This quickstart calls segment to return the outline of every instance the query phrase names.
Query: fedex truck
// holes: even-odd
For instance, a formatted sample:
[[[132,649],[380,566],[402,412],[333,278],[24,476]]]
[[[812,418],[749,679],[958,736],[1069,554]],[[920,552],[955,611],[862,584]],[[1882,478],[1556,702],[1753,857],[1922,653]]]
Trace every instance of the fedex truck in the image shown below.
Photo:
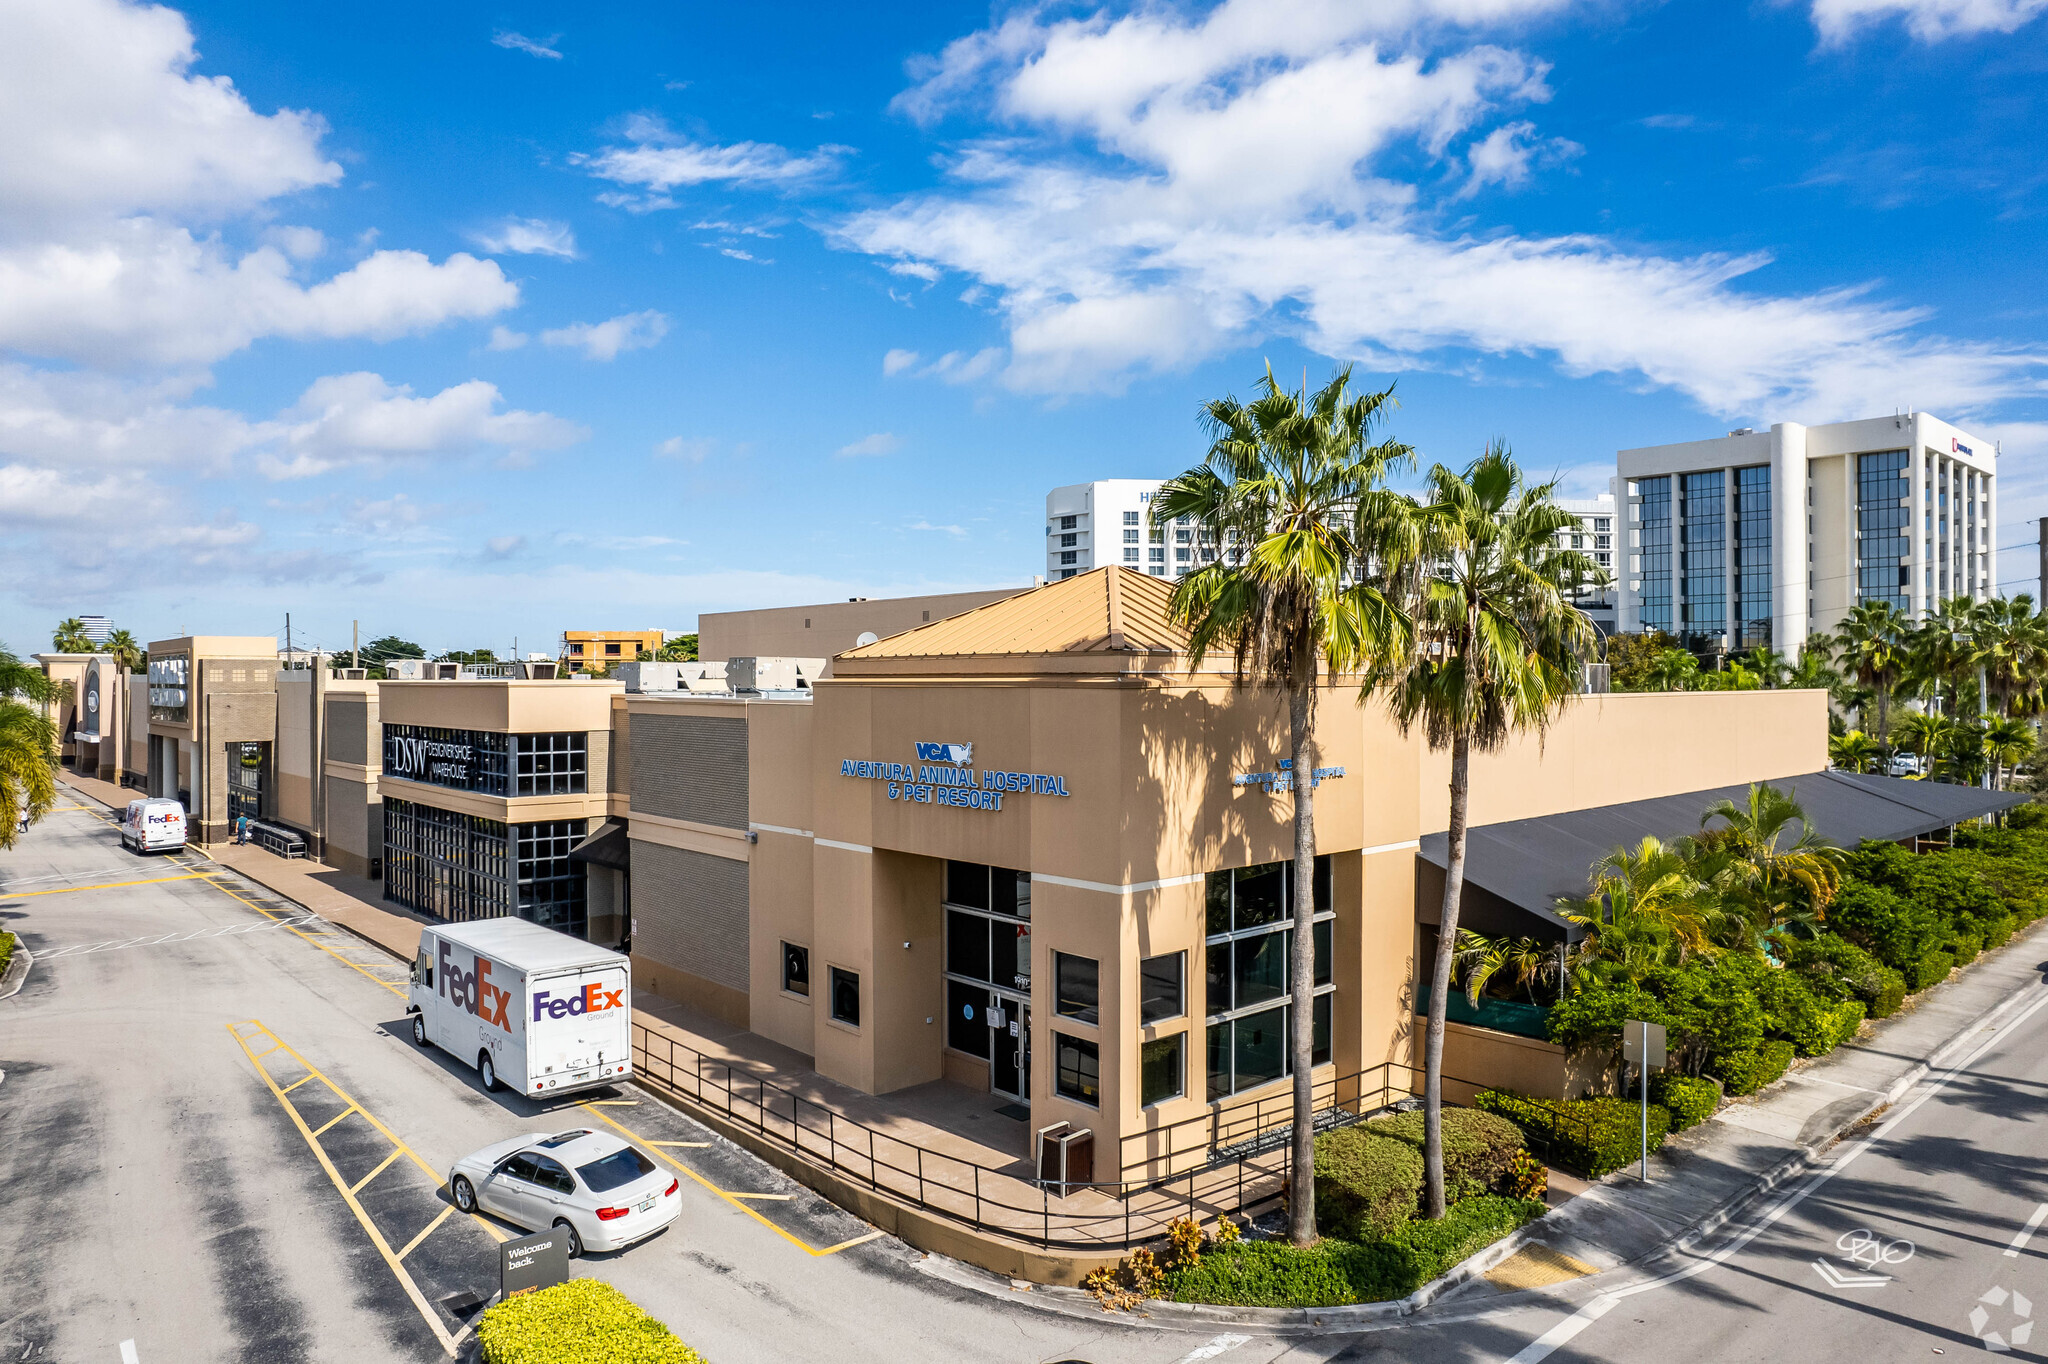
[[[161,798],[131,800],[126,807],[120,826],[122,844],[139,854],[182,849],[186,844],[186,814],[183,806],[176,800]]]
[[[515,917],[425,927],[412,969],[408,1011],[416,1044],[437,1046],[476,1067],[487,1091],[506,1085],[534,1098],[626,1082],[631,1076],[632,1042],[629,958]]]

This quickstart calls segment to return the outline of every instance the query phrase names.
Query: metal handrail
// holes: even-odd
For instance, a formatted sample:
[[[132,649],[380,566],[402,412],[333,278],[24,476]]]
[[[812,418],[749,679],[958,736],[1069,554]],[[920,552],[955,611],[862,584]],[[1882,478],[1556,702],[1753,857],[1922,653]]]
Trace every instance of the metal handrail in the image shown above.
[[[1116,1251],[1156,1241],[1172,1218],[1187,1216],[1202,1221],[1249,1212],[1278,1199],[1290,1180],[1292,1142],[1273,1136],[1291,1131],[1291,1098],[1261,1098],[1126,1138],[1120,1146],[1169,1135],[1170,1150],[1134,1168],[1120,1149],[1118,1179],[1062,1185],[1061,1195],[1034,1180],[1027,1160],[1000,1168],[934,1150],[860,1122],[723,1059],[709,1056],[636,1020],[633,1029],[636,1079],[737,1125],[810,1163],[946,1219],[1050,1249]],[[1330,1076],[1316,1082],[1318,1125],[1355,1121],[1413,1096],[1420,1088],[1417,1068],[1387,1062],[1349,1076]],[[983,1173],[1035,1188],[1036,1204],[986,1188]],[[1190,1140],[1197,1131],[1209,1134],[1200,1146]]]

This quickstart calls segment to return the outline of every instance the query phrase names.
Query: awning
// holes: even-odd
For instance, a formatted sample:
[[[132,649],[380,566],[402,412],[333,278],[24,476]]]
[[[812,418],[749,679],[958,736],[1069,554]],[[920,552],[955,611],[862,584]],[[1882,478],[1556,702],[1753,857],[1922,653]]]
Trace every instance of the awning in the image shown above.
[[[568,858],[572,861],[624,871],[629,869],[630,842],[626,822],[607,818],[571,850]]]
[[[1747,799],[1747,783],[1479,827],[1469,831],[1465,877],[1473,885],[1555,926],[1564,923],[1553,908],[1559,898],[1587,895],[1592,865],[1617,847],[1634,845],[1647,835],[1667,840],[1698,832],[1705,809],[1726,797],[1741,806]],[[1769,784],[1794,796],[1820,834],[1839,846],[1852,848],[1864,840],[1900,841],[2028,802],[2030,795],[1830,770],[1773,780]],[[1420,839],[1419,857],[1440,869],[1447,866],[1448,834],[1435,832]],[[1440,895],[1418,899],[1418,921],[1435,924],[1440,915]]]

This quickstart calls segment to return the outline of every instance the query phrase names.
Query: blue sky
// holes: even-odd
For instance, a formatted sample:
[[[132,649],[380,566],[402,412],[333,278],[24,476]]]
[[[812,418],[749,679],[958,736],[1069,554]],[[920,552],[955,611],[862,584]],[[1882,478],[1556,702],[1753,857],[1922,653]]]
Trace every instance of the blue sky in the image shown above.
[[[562,628],[688,627],[700,611],[1025,582],[1042,567],[1044,492],[1089,477],[1168,476],[1201,458],[1197,405],[1275,370],[1318,383],[1339,360],[1402,397],[1391,432],[1453,465],[1504,435],[1527,466],[1582,494],[1604,488],[1615,449],[1791,419],[1810,423],[1919,406],[2004,443],[2001,545],[2023,545],[2048,507],[2048,150],[2048,0],[1822,0],[1748,4],[1447,0],[1145,7],[279,6],[0,2],[0,640],[40,649],[60,615],[106,613],[142,635],[281,632],[345,647],[352,620],[438,648],[550,649]],[[2008,587],[2032,589],[2033,553],[2000,556]]]

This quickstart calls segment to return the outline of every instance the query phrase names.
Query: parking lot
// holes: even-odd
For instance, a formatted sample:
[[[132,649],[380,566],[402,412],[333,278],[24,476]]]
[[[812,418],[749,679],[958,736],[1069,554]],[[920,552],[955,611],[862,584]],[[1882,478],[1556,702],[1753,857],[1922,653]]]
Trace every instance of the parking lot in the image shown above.
[[[442,1181],[453,1160],[504,1137],[583,1126],[618,1132],[683,1179],[684,1213],[669,1230],[624,1252],[586,1255],[573,1272],[608,1278],[719,1362],[813,1358],[881,1360],[980,1358],[1000,1338],[1004,1358],[1180,1358],[1185,1339],[1152,1330],[1112,1355],[1096,1347],[1131,1330],[1017,1309],[920,1274],[920,1256],[637,1089],[603,1090],[548,1104],[482,1091],[469,1067],[409,1040],[404,964],[192,851],[141,858],[122,849],[102,807],[68,798],[0,866],[0,919],[38,958],[26,986],[0,1020],[0,1186],[8,1190],[0,1238],[0,1360],[431,1360],[473,1354],[473,1322],[496,1288],[498,1244],[518,1229],[453,1209]]]

